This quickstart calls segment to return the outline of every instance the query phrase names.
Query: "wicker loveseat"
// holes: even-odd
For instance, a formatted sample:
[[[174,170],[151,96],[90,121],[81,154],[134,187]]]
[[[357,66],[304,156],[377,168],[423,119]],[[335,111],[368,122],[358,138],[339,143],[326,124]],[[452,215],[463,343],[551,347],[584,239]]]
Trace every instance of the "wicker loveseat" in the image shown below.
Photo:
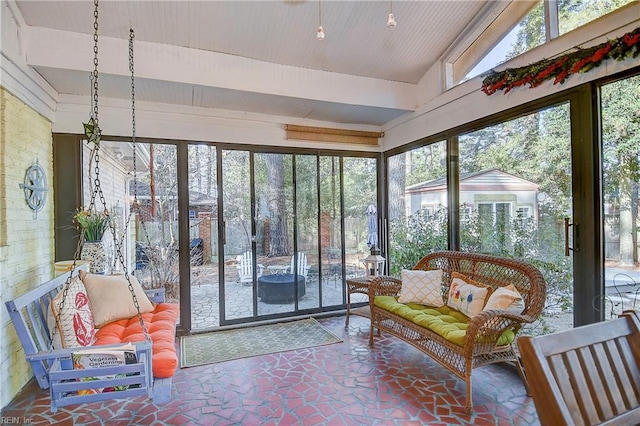
[[[416,264],[413,270],[442,270],[442,289],[445,306],[434,308],[410,303],[402,304],[397,301],[403,282],[396,278],[384,276],[375,278],[369,288],[371,319],[370,346],[374,347],[374,329],[388,332],[411,344],[434,359],[466,382],[466,411],[472,413],[472,370],[483,365],[507,361],[515,364],[527,388],[527,383],[517,356],[512,345],[518,332],[524,324],[534,322],[542,312],[546,296],[546,286],[544,278],[538,269],[525,262],[479,254],[450,251],[443,251],[428,254]],[[489,286],[494,290],[513,284],[524,300],[524,309],[520,315],[502,310],[484,310],[470,319],[464,315],[449,308],[446,304],[451,282],[451,276],[455,271],[479,283]]]

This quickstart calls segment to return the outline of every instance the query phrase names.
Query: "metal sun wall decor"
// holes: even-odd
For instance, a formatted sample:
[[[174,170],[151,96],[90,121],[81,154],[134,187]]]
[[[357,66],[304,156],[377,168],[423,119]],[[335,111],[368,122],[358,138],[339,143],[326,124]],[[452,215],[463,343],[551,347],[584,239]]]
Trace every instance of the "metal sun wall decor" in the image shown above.
[[[38,161],[36,159],[36,162],[27,168],[23,183],[19,184],[19,186],[24,192],[25,201],[34,213],[34,218],[37,218],[37,213],[43,208],[46,201],[46,197],[48,190],[45,170],[40,166]]]

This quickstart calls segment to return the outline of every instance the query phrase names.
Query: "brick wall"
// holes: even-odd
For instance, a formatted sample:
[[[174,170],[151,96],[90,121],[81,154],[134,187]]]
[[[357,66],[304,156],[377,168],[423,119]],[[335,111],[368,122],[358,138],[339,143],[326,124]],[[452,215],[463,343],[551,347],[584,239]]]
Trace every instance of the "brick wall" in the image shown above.
[[[0,406],[5,407],[33,375],[25,359],[22,349],[3,303],[52,278],[53,274],[54,245],[53,186],[51,123],[5,89],[0,86],[0,303],[0,375],[2,383],[0,387]],[[23,191],[18,185],[23,182],[26,170],[36,159],[44,169],[47,177],[48,192],[45,205],[35,218],[25,201]]]
[[[122,234],[127,226],[136,227],[134,217],[129,218],[129,193],[128,188],[129,178],[126,167],[114,159],[105,149],[101,147],[99,156],[100,184],[106,205],[116,222],[116,229],[118,241],[122,238]],[[90,164],[91,154],[91,146],[83,141],[83,152],[82,156],[83,162],[83,207],[88,209],[94,188],[95,174],[95,161]],[[110,251],[111,264],[118,271],[122,270],[115,251],[115,243],[109,228],[103,239],[106,249]],[[122,251],[125,259],[133,259],[134,253],[128,252],[131,242],[123,241]],[[101,212],[105,207],[97,193],[93,204],[96,211]],[[126,264],[128,272],[133,270],[133,263]],[[71,225],[72,212],[69,212],[69,225]],[[114,209],[119,208],[119,213]],[[127,225],[127,219],[129,219],[129,224]]]

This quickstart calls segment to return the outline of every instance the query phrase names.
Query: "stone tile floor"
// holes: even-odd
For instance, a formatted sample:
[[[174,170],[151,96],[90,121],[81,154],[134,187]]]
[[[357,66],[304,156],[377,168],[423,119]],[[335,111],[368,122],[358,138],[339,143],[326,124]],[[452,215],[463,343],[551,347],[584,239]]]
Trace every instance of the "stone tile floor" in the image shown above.
[[[533,400],[527,397],[521,381],[514,368],[508,365],[486,366],[475,371],[473,381],[474,413],[469,415],[464,412],[465,386],[463,382],[413,347],[389,335],[378,338],[374,348],[368,347],[369,319],[353,316],[347,329],[344,325],[344,316],[318,319],[322,324],[343,339],[343,343],[279,353],[178,370],[174,375],[172,400],[162,406],[142,397],[124,401],[116,400],[61,409],[55,416],[49,412],[49,396],[32,381],[2,413],[3,423],[17,419],[33,425],[175,425],[499,425],[539,425]]]

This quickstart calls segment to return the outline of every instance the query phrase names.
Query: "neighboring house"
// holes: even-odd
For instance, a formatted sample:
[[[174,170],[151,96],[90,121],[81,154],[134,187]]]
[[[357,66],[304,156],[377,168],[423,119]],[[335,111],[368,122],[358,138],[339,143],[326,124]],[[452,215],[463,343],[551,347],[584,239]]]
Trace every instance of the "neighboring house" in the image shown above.
[[[489,215],[506,220],[516,217],[523,219],[538,219],[538,206],[537,199],[539,187],[537,184],[502,171],[497,169],[483,171],[460,175],[460,220],[466,220],[472,212],[476,210],[482,215]],[[411,215],[420,210],[424,210],[429,214],[434,214],[439,209],[447,206],[447,183],[445,178],[441,178],[408,186],[406,190],[406,203],[407,215]]]

